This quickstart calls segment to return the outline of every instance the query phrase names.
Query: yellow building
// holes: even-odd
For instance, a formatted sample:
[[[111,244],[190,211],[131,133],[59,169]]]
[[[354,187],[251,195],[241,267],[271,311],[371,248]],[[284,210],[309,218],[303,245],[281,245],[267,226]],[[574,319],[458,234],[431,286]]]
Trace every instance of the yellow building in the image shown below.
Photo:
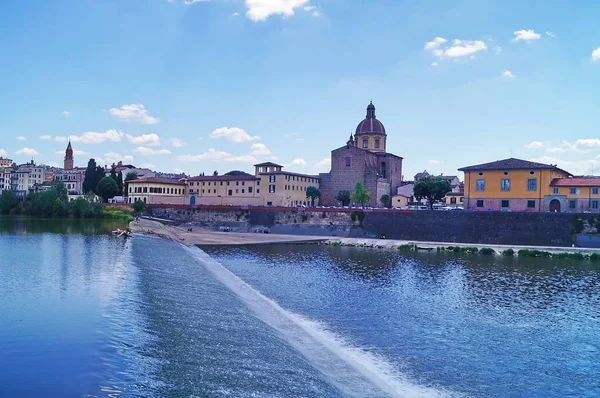
[[[200,176],[188,178],[184,180],[188,188],[186,203],[192,205],[233,205],[238,206],[255,205],[263,205],[263,201],[261,197],[261,181],[259,177],[248,175],[225,175],[221,176]]]
[[[447,206],[452,207],[464,207],[465,201],[464,197],[464,193],[460,192],[451,192],[447,194],[446,193],[446,197],[441,201]]]
[[[600,178],[596,177],[574,177],[570,178],[557,178],[552,180],[550,184],[551,194],[551,199],[548,204],[549,211],[558,212],[591,212],[595,213],[600,212]]]
[[[260,179],[260,185],[262,189],[261,195],[264,205],[281,206],[288,206],[310,205],[310,201],[306,195],[307,188],[312,186],[319,189],[319,177],[314,175],[310,175],[287,172],[283,171],[283,166],[269,162],[255,165],[255,176]]]
[[[175,179],[155,177],[149,177],[127,181],[128,203],[133,203],[138,200],[140,200],[147,204],[172,204],[181,205],[185,204],[186,190],[186,185],[185,183]]]
[[[556,207],[556,203],[566,203],[566,199],[557,194],[551,184],[553,180],[571,177],[572,175],[556,166],[511,158],[503,160],[461,168],[465,175],[464,184],[464,209],[479,210],[524,211],[559,211],[564,210],[564,206]]]

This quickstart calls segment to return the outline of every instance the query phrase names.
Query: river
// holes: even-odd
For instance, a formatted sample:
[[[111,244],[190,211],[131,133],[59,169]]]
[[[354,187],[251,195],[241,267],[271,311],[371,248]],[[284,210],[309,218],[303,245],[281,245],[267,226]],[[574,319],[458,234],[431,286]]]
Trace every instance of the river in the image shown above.
[[[586,262],[431,254],[405,255],[396,251],[310,245],[272,245],[190,248],[162,239],[139,236],[126,240],[110,236],[102,224],[81,229],[65,223],[60,227],[28,227],[0,219],[0,396],[5,397],[180,397],[226,397],[541,396],[600,396],[600,268]]]

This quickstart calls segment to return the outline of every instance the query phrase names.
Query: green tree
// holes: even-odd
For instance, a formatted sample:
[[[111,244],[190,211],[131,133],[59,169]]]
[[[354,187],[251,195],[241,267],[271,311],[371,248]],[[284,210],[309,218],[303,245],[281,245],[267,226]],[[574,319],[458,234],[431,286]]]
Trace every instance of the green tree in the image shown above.
[[[119,194],[117,195],[123,196],[123,175],[121,170],[120,169],[117,175],[117,183],[119,191]]]
[[[115,182],[118,186],[117,176],[117,174],[116,167],[117,167],[115,163],[114,162],[111,166],[110,176]]]
[[[97,194],[96,189],[99,182],[105,176],[105,172],[104,168],[96,164],[95,158],[94,160],[93,158],[88,161],[84,179],[83,186],[84,193],[93,192]]]
[[[105,177],[101,179],[96,188],[96,192],[98,196],[100,196],[103,200],[105,202],[117,195],[118,191],[118,187],[115,181],[110,177]]]
[[[83,197],[79,197],[73,201],[69,203],[69,210],[73,217],[79,218],[83,217],[90,205]]]
[[[64,211],[64,204],[62,200],[58,197],[54,201],[52,209],[52,216],[55,217],[59,217],[64,216],[65,212]]]
[[[381,204],[382,202],[383,207],[389,207],[390,203],[390,196],[387,194],[383,194],[380,199]]]
[[[65,203],[68,199],[68,192],[63,182],[57,182],[54,187],[54,188],[57,192],[57,196]]]
[[[414,186],[414,195],[417,200],[427,199],[430,209],[432,209],[435,202],[440,200],[445,197],[446,194],[451,191],[451,186],[447,179],[442,176],[429,176],[418,180]]]
[[[370,201],[372,197],[372,195],[365,189],[363,184],[361,181],[357,181],[355,185],[354,191],[351,196],[351,200],[354,202],[360,204],[364,209],[364,204]]]
[[[138,214],[143,212],[145,208],[145,204],[142,200],[138,199],[132,204],[132,207],[135,213],[139,213]]]
[[[306,197],[311,200],[311,205],[314,206],[315,204],[315,200],[320,199],[322,195],[321,190],[318,188],[313,186],[309,186],[306,190]]]
[[[16,207],[18,202],[15,192],[8,190],[4,190],[0,196],[0,214],[9,214],[12,209]]]
[[[213,176],[218,176],[218,172],[216,169],[213,173]]]
[[[250,174],[243,171],[236,170],[232,170],[224,174],[224,175],[231,176],[249,176]]]
[[[342,190],[340,191],[339,191],[336,197],[336,200],[340,202],[341,202],[342,206],[348,206],[350,202],[351,198],[351,194],[350,191],[346,190]]]

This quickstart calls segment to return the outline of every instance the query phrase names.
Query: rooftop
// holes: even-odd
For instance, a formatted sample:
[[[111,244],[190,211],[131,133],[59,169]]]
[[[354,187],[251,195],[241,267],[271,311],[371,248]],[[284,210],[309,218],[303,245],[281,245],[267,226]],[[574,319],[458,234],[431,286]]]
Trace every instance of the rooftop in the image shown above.
[[[556,165],[539,163],[515,158],[510,158],[502,160],[460,168],[459,171],[472,171],[495,170],[527,170],[544,169],[561,171],[570,176],[571,174],[557,167]]]
[[[255,164],[254,167],[274,166],[275,167],[282,167],[284,166],[271,162],[265,162],[263,163]]]
[[[556,178],[551,181],[550,185],[554,187],[558,187],[562,186],[569,187],[600,187],[600,177],[595,177],[583,177],[561,178]]]
[[[230,175],[214,176],[199,176],[186,178],[187,181],[240,181],[255,180],[259,180],[259,178],[255,176],[251,175]]]
[[[175,179],[160,177],[148,177],[146,178],[139,178],[134,180],[130,180],[126,182],[129,183],[159,183],[163,184],[180,185],[186,185],[185,183],[178,180],[179,179]]]

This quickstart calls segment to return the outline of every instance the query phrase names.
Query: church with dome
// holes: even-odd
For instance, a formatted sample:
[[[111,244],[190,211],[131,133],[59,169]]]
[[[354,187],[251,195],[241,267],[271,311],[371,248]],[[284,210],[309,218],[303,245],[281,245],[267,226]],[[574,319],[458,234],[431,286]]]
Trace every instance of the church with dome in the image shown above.
[[[365,205],[375,207],[380,205],[380,198],[385,194],[391,198],[401,184],[402,178],[402,157],[387,152],[387,135],[383,123],[376,118],[375,107],[372,102],[368,105],[366,116],[358,125],[353,136],[352,133],[345,145],[331,151],[331,172],[319,174],[322,194],[321,203],[326,206],[330,206],[339,204],[336,197],[340,191],[345,190],[352,192],[357,181],[362,181],[365,187],[372,195],[371,201]]]

